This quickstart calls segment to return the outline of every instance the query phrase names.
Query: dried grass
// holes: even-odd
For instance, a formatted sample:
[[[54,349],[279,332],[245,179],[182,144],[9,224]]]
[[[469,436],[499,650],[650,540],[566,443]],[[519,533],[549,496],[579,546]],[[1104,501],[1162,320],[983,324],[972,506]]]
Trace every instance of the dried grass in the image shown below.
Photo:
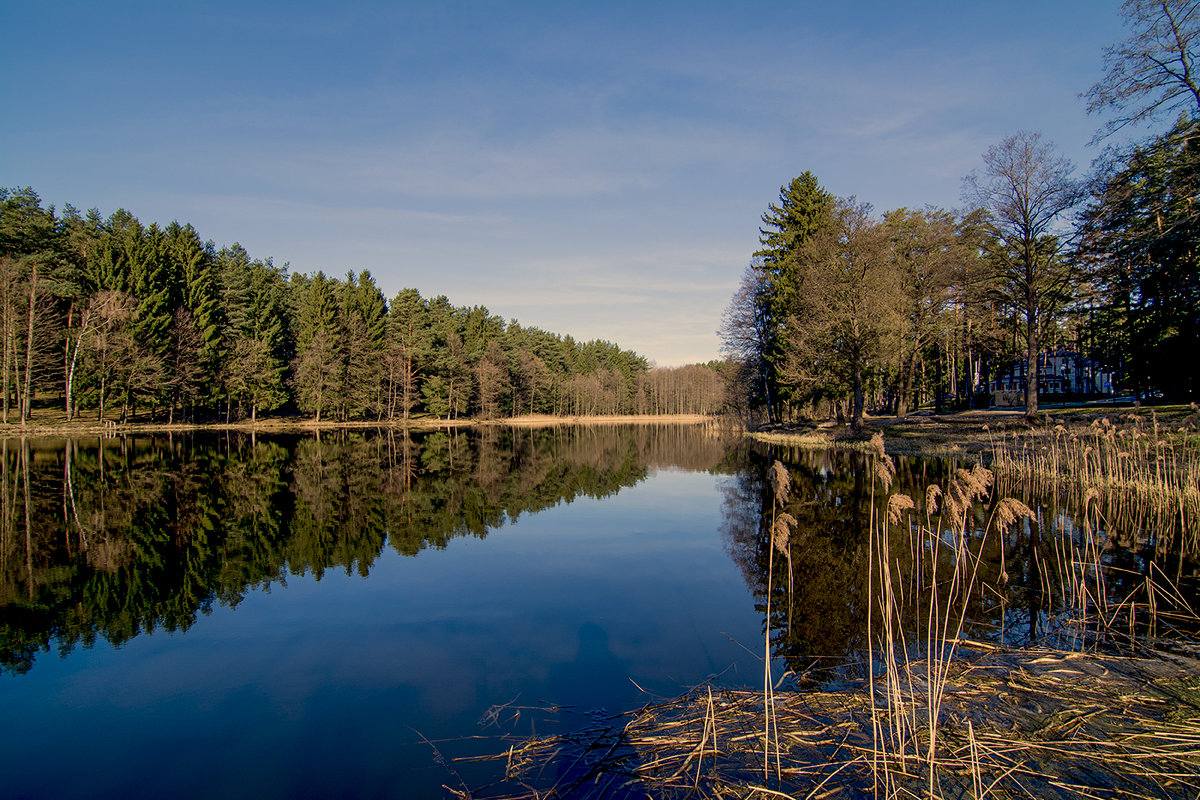
[[[1200,438],[1189,424],[1172,430],[1160,425],[1156,414],[1147,418],[1130,414],[1115,423],[1107,417],[1093,420],[1089,426],[1068,429],[1059,425],[1048,431],[989,432],[992,468],[1002,493],[1024,497],[1050,496],[1081,515],[1092,506],[1111,526],[1129,530],[1155,529],[1161,541],[1182,557],[1200,558]]]
[[[953,662],[941,703],[934,794],[939,797],[1121,797],[1195,798],[1200,790],[1200,663],[1195,654],[1140,659],[1038,650],[1004,652],[982,643],[957,642],[971,653]],[[874,742],[875,722],[895,712],[895,705],[871,704],[869,687],[862,685],[831,691],[777,693],[773,712],[780,732],[778,782],[762,784],[763,699],[759,692],[696,688],[683,697],[630,714],[623,726],[528,741],[510,751],[505,783],[480,796],[529,799],[623,797],[858,797],[874,793],[901,798],[930,796],[930,764],[915,751],[879,751]],[[931,676],[928,662],[910,664],[912,689],[905,688],[897,703],[921,717]],[[538,773],[558,775],[552,785],[539,785]],[[888,695],[879,678],[876,697]]]
[[[1131,598],[1109,608],[1102,569],[1101,490],[1082,491],[1085,538],[1055,537],[1055,563],[1038,569],[1045,576],[1052,568],[1065,595],[1058,599],[1068,626],[1110,636],[1128,619],[1130,652],[1173,647],[1145,658],[1033,649],[1006,651],[997,645],[962,640],[969,600],[979,589],[980,552],[989,536],[1036,518],[1035,511],[1011,496],[995,502],[979,539],[967,533],[971,510],[992,491],[994,473],[980,465],[956,470],[944,487],[930,486],[925,496],[924,525],[916,521],[915,504],[908,494],[888,494],[895,473],[880,436],[871,439],[872,476],[867,655],[875,677],[849,688],[778,692],[771,678],[770,629],[765,638],[763,691],[714,690],[708,686],[629,715],[625,725],[524,742],[511,753],[501,795],[512,798],[590,797],[1200,797],[1200,647],[1191,636],[1168,644],[1137,635],[1139,610]],[[1156,636],[1160,619],[1168,626],[1175,612],[1191,626],[1198,622],[1174,584],[1153,565],[1146,581],[1141,633]],[[791,477],[777,460],[767,475],[773,490],[768,537],[767,620],[776,550],[787,556],[794,520],[786,511]],[[889,526],[906,524],[912,553],[928,554],[928,563],[907,579],[894,573]],[[923,657],[915,657],[911,637],[902,630],[906,604],[924,605]],[[949,547],[953,559],[939,577],[939,551]],[[558,778],[549,787],[537,778],[549,764]]]

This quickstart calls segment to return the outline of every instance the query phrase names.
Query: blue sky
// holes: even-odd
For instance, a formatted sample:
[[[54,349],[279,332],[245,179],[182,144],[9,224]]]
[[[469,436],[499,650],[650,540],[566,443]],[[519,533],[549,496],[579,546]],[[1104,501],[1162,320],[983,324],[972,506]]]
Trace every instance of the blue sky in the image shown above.
[[[220,247],[239,241],[252,254],[300,272],[370,270],[389,299],[404,286],[580,339],[605,338],[666,366],[717,358],[719,318],[757,244],[760,216],[790,178],[810,169],[832,193],[871,202],[879,212],[902,206],[959,206],[961,182],[988,146],[1019,129],[1040,130],[1085,172],[1098,150],[1087,145],[1103,120],[1086,116],[1080,94],[1102,76],[1102,48],[1125,37],[1116,0],[971,2],[518,2],[0,2],[0,45],[9,64],[0,83],[0,186],[32,186],[48,204],[130,210],[144,223],[189,222]]]

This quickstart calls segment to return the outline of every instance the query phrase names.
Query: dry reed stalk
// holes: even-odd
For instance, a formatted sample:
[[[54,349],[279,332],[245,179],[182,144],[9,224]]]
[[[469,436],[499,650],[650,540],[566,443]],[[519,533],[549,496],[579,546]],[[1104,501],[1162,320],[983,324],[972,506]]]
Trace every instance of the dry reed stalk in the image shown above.
[[[946,694],[934,796],[1071,797],[1118,796],[1194,797],[1200,779],[1200,660],[1195,656],[1128,658],[1039,650],[1011,652],[993,649],[969,654],[955,661],[950,675],[954,689]],[[929,765],[915,754],[878,750],[873,746],[872,717],[875,709],[866,686],[813,693],[789,692],[777,695],[775,713],[786,744],[776,786],[762,786],[756,729],[761,730],[762,707],[755,692],[701,688],[671,702],[649,707],[631,716],[624,728],[601,738],[592,733],[515,744],[508,760],[526,769],[516,780],[528,779],[548,757],[563,765],[548,789],[517,785],[504,798],[637,796],[714,798],[765,795],[787,797],[858,796],[878,786],[880,796],[929,797]],[[911,664],[916,676],[938,668],[926,659]],[[693,762],[707,755],[708,768],[691,770]],[[918,704],[918,697],[902,697],[903,703]],[[600,773],[612,780],[596,781]]]
[[[764,783],[769,780],[773,707],[772,657],[770,643],[771,604],[773,588],[773,558],[776,548],[786,553],[789,561],[789,582],[791,561],[790,550],[790,532],[798,523],[794,517],[781,509],[785,508],[790,498],[791,476],[787,469],[779,460],[774,460],[768,478],[773,491],[772,502],[772,517],[767,544],[768,554],[768,576],[766,600],[766,621],[764,637],[764,680],[763,697],[764,719],[763,742],[763,767]],[[777,779],[781,779],[778,732],[776,728],[775,733],[776,769]],[[789,600],[791,590],[789,584]]]
[[[1144,420],[1135,419],[1132,426],[1119,429],[1105,417],[1083,432],[1064,433],[1057,428],[1049,435],[1034,431],[1022,437],[990,437],[993,469],[1005,483],[1005,492],[1045,493],[1063,489],[1072,503],[1084,507],[1087,490],[1095,490],[1112,521],[1151,527],[1161,532],[1162,541],[1178,550],[1180,558],[1200,554],[1200,438],[1165,430],[1154,417],[1148,429],[1143,429]]]
[[[956,471],[944,489],[931,485],[926,494],[924,526],[915,522],[916,511],[908,495],[888,495],[895,470],[879,439],[873,441],[867,607],[878,611],[882,625],[877,636],[872,613],[868,613],[868,662],[884,666],[856,691],[778,694],[771,678],[770,629],[774,550],[790,556],[789,474],[779,461],[769,473],[774,494],[768,547],[767,621],[764,649],[764,686],[761,695],[732,692],[692,696],[636,714],[619,737],[622,744],[603,747],[610,769],[663,796],[715,797],[764,795],[822,797],[838,793],[868,792],[885,797],[953,795],[1035,797],[1052,792],[1088,797],[1098,790],[1134,796],[1184,797],[1200,781],[1200,661],[1127,660],[1041,651],[1025,656],[992,649],[983,656],[961,659],[959,647],[980,647],[962,639],[969,602],[977,590],[985,541],[1026,520],[1037,533],[1050,521],[1014,497],[997,501],[977,540],[968,535],[969,509],[992,488],[994,474],[980,467]],[[1077,546],[1058,517],[1051,543],[1056,571],[1034,549],[1033,562],[1049,609],[1068,608],[1077,624],[1108,628],[1128,603],[1132,641],[1138,604],[1132,596],[1110,608],[1101,561],[1102,491],[1090,487],[1080,492],[1085,528]],[[890,528],[907,516],[910,554],[919,554],[912,598],[928,597],[924,658],[913,658],[905,646],[901,610],[905,603],[904,584],[891,580]],[[1146,580],[1146,610],[1157,620],[1160,600],[1169,594],[1173,608],[1184,598],[1153,562]],[[1133,459],[1089,444],[1075,468],[1107,463],[1123,470]],[[1026,443],[1022,451],[1045,471],[1070,465],[1069,453],[1038,453]],[[1142,435],[1121,437],[1105,428],[1104,439],[1149,452]],[[940,551],[949,548],[952,566],[948,579],[939,574]],[[1165,717],[1170,707],[1184,708],[1190,720],[1178,725]],[[1057,432],[1057,446],[1074,446],[1074,438]],[[1168,481],[1173,473],[1165,465],[1154,480]],[[703,774],[704,754],[711,754],[712,773]],[[1056,603],[1054,574],[1066,593]],[[776,788],[769,788],[773,746]],[[1063,502],[1071,493],[1049,483]],[[882,502],[876,502],[876,479],[883,488]],[[1012,459],[1010,448],[1000,448],[1000,458]],[[940,500],[945,512],[933,519]]]

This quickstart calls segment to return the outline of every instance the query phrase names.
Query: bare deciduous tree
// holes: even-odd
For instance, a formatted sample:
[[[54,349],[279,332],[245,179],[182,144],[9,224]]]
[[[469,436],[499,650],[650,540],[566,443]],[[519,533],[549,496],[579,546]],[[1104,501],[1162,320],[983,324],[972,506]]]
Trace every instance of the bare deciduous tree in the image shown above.
[[[754,400],[761,397],[770,417],[772,407],[770,354],[774,346],[775,326],[771,310],[771,291],[760,270],[752,266],[745,271],[741,284],[724,312],[718,333],[721,338],[723,353],[744,367],[750,380],[741,382],[749,392],[746,405],[747,410],[756,406]]]
[[[963,258],[953,215],[941,210],[922,212],[901,208],[885,214],[884,220],[889,242],[890,256],[894,263],[900,284],[902,309],[898,340],[895,347],[897,356],[896,416],[906,417],[917,367],[923,348],[934,335],[939,319],[949,304],[951,276],[954,265]]]
[[[1127,0],[1122,7],[1121,13],[1133,34],[1123,42],[1106,48],[1104,52],[1105,74],[1103,79],[1092,86],[1086,94],[1088,113],[1112,111],[1118,115],[1107,123],[1101,136],[1173,111],[1184,109],[1194,116],[1200,113],[1200,90],[1195,69],[1195,47],[1200,35],[1200,0]]]
[[[1004,299],[1021,318],[1026,346],[1026,417],[1035,421],[1038,407],[1039,360],[1043,327],[1066,301],[1072,273],[1063,257],[1065,241],[1055,234],[1057,222],[1082,199],[1082,186],[1071,177],[1074,166],[1038,133],[1020,132],[1008,137],[984,153],[984,174],[973,173],[964,181],[964,194],[968,202],[987,212],[987,224],[993,238],[992,254],[1000,274]]]

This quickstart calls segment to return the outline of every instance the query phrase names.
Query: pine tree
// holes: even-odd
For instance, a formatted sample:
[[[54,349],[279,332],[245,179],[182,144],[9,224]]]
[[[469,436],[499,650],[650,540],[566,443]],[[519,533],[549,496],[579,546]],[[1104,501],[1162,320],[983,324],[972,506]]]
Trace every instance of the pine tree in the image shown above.
[[[778,419],[781,403],[793,399],[795,389],[781,378],[781,371],[787,358],[788,320],[796,317],[799,311],[799,299],[805,290],[803,286],[804,267],[801,256],[805,246],[833,226],[834,196],[821,187],[814,173],[806,171],[781,188],[779,203],[770,205],[762,218],[764,227],[760,229],[760,244],[764,247],[755,253],[754,267],[766,290],[755,295],[767,306],[760,312],[765,316],[767,336],[763,344],[764,352],[759,356],[764,363],[769,389],[767,401],[769,418]]]
[[[360,274],[349,273],[343,286],[342,317],[346,332],[345,349],[345,400],[347,414],[358,417],[372,412],[378,418],[385,414],[384,388],[386,337],[388,316],[385,299],[369,272],[365,271]]]
[[[420,381],[427,374],[433,362],[433,335],[428,305],[416,289],[402,289],[390,304],[388,323],[388,377],[389,417],[394,416],[398,407],[400,416],[407,420],[421,398]]]
[[[204,244],[191,225],[182,226],[173,222],[165,231],[165,250],[177,295],[175,302],[177,309],[173,316],[177,326],[182,323],[178,310],[184,310],[195,331],[195,360],[199,370],[199,384],[188,388],[188,396],[211,400],[213,392],[201,393],[200,386],[213,386],[211,378],[218,373],[225,355],[225,349],[222,337],[225,327],[219,294],[218,265],[212,246]]]
[[[291,289],[296,305],[297,351],[292,367],[297,402],[302,410],[313,412],[319,422],[322,413],[339,400],[344,389],[345,371],[343,333],[335,282],[319,272],[311,278],[293,277]]]
[[[1125,154],[1095,183],[1092,200],[1084,215],[1082,251],[1090,262],[1090,275],[1101,295],[1102,306],[1095,322],[1103,329],[1099,338],[1107,352],[1103,353],[1110,366],[1126,365],[1125,384],[1140,391],[1161,390],[1176,400],[1193,400],[1200,389],[1200,371],[1194,354],[1200,349],[1200,213],[1194,201],[1200,191],[1200,119],[1180,119],[1172,130]]]
[[[57,334],[54,330],[47,330],[42,319],[46,314],[47,302],[62,255],[62,237],[53,209],[42,209],[40,197],[30,188],[0,191],[0,311],[4,342],[2,387],[3,391],[3,418],[7,423],[11,394],[15,389],[19,402],[20,421],[23,425],[30,416],[35,373],[44,370],[43,355],[49,348],[48,334]]]

